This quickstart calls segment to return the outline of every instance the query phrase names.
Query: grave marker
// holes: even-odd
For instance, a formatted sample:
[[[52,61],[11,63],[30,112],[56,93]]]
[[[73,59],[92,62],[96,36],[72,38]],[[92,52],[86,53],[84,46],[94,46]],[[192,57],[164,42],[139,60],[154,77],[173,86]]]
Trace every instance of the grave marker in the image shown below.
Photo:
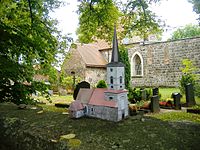
[[[194,89],[192,84],[190,83],[188,83],[185,88],[186,98],[187,107],[188,106],[192,106],[196,104],[194,94]]]
[[[172,96],[174,100],[174,105],[176,110],[180,110],[181,109],[181,105],[180,101],[181,95],[180,93],[172,93]]]
[[[160,111],[159,102],[159,96],[157,95],[155,95],[151,97],[151,112],[159,112]]]

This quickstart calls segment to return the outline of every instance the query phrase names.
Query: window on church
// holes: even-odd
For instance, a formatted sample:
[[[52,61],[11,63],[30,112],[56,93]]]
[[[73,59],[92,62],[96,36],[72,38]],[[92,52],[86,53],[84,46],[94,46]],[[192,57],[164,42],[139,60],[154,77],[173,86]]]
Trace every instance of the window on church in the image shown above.
[[[137,54],[135,57],[135,71],[136,75],[141,75],[141,61],[139,56]]]
[[[110,83],[113,84],[113,76],[111,76],[110,79]]]
[[[122,82],[122,76],[120,76],[120,85]]]
[[[143,76],[143,62],[141,54],[138,52],[137,52],[133,55],[131,63],[131,72],[132,76]]]

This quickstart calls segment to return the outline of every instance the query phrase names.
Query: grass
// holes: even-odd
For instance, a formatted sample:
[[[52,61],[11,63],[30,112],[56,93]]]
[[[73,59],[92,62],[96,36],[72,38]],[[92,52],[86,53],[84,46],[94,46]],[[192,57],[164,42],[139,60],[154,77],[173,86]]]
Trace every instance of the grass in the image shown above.
[[[101,149],[106,150],[119,149],[128,150],[133,149],[137,150],[142,149],[161,149],[165,150],[172,149],[198,149],[200,145],[200,115],[186,114],[182,112],[178,113],[158,114],[154,114],[150,116],[144,116],[143,122],[139,117],[130,116],[128,119],[117,123],[92,118],[70,119],[68,115],[64,115],[60,112],[54,112],[54,110],[48,111],[38,114],[38,110],[20,110],[14,105],[10,105],[0,104],[0,120],[5,121],[12,120],[7,118],[13,118],[16,120],[22,120],[22,122],[19,129],[17,125],[20,121],[13,121],[8,124],[13,128],[7,127],[6,133],[11,133],[17,137],[30,135],[42,138],[51,142],[59,141],[61,135],[72,134],[76,135],[75,139],[81,144],[77,147],[73,147],[74,144],[73,141],[68,143],[72,150],[74,149],[85,150],[99,150]],[[21,145],[26,137],[21,137],[23,138],[18,138],[17,143]],[[199,123],[193,123],[189,121],[197,122]],[[11,130],[13,132],[8,132]],[[38,143],[33,142],[34,144]],[[18,140],[21,139],[22,141]]]
[[[159,88],[159,92],[161,95],[161,100],[171,100],[169,99],[173,100],[171,97],[172,93],[176,92],[180,93],[180,92],[179,88]],[[200,104],[200,98],[196,96],[195,99],[196,102],[199,106]],[[181,99],[181,102],[184,103],[186,102],[186,99],[184,94]]]
[[[162,113],[152,115],[152,117],[154,117],[161,120],[166,121],[188,121],[200,123],[200,116],[199,114],[195,114],[183,112],[167,112],[169,113],[164,113],[160,114]]]
[[[70,104],[73,100],[73,96],[72,95],[62,96],[56,95],[54,95],[50,97],[50,101],[47,101],[45,97],[40,96],[38,97],[34,97],[34,99],[36,99],[40,101],[41,103],[45,103],[51,105],[51,104],[54,105],[55,103],[59,103]]]

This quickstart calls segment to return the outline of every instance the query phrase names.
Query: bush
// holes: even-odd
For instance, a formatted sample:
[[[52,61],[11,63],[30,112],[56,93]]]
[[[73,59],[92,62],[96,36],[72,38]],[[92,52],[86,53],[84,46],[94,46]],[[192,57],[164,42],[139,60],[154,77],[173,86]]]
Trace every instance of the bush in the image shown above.
[[[197,75],[194,73],[197,69],[189,59],[184,59],[183,58],[182,63],[184,67],[182,68],[180,68],[183,74],[180,80],[179,79],[179,84],[180,84],[179,88],[182,94],[185,94],[185,86],[189,83],[190,83],[195,87],[196,82],[198,79]]]
[[[195,85],[195,95],[200,98],[200,83],[199,83]]]
[[[97,86],[95,87],[100,88],[107,88],[107,85],[105,81],[104,80],[100,80],[97,84]]]
[[[129,88],[128,96],[128,100],[132,103],[136,103],[136,102],[141,100],[141,91],[139,89],[133,88]]]

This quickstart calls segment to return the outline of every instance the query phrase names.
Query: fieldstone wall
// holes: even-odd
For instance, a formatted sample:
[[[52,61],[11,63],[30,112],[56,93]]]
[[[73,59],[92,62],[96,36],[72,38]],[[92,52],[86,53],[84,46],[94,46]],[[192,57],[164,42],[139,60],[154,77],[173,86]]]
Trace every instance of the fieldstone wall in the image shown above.
[[[131,80],[132,86],[158,86],[177,87],[179,83],[178,82],[180,79],[182,74],[179,68],[183,66],[182,65],[181,61],[186,58],[192,60],[195,66],[199,69],[200,67],[200,37],[197,38],[184,39],[180,40],[172,41],[160,42],[148,44],[144,44],[136,43],[127,45],[128,49],[129,57],[130,61],[133,61],[132,57],[135,52],[139,52],[142,56],[143,62],[143,76],[132,76]],[[200,70],[199,70],[195,73],[200,74]]]
[[[98,82],[98,81],[103,80],[107,81],[106,80],[106,70],[105,68],[101,68],[87,67],[85,70],[85,81],[89,82],[91,85],[91,86],[95,87]]]

